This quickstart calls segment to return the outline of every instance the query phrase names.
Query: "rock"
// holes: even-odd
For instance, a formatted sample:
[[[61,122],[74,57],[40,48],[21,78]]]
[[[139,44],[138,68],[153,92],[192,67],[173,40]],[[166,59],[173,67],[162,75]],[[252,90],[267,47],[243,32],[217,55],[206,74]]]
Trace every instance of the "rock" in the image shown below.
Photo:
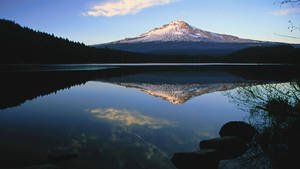
[[[260,146],[252,146],[242,155],[236,158],[228,160],[223,160],[219,161],[219,168],[217,169],[272,169],[272,163],[270,159],[267,154],[265,154]],[[286,168],[288,167],[283,167]]]
[[[58,147],[51,149],[48,153],[48,158],[56,161],[67,160],[78,157],[79,153],[78,153],[77,149],[75,149],[68,147]]]
[[[172,158],[171,160],[175,166],[179,169],[198,169],[202,168],[207,169],[217,169],[218,167],[218,162],[219,160],[217,151],[213,149],[206,149],[195,152],[187,152],[175,153]]]
[[[245,141],[241,138],[236,136],[226,136],[224,137],[216,138],[208,140],[204,140],[200,142],[200,149],[216,149],[220,157],[220,159],[224,160],[225,159],[230,159],[235,158],[241,155],[246,152],[247,148]]]
[[[247,123],[239,121],[231,121],[233,122],[229,122],[222,126],[221,130],[220,130],[219,134],[221,137],[230,136],[236,136],[240,137],[246,141],[248,142],[251,141],[256,132],[255,128],[250,125]]]

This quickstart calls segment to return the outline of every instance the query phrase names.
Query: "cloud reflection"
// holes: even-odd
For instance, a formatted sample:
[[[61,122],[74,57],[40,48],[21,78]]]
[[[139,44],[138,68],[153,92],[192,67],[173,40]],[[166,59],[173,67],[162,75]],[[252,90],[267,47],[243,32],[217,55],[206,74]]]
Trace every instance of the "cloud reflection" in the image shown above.
[[[135,111],[130,111],[125,109],[121,110],[122,109],[116,109],[112,108],[104,109],[96,108],[98,109],[92,109],[88,111],[93,114],[98,118],[106,119],[111,120],[118,121],[127,126],[135,125],[139,125],[143,126],[145,125],[153,129],[159,129],[167,125],[171,125],[171,122],[167,120],[163,119],[159,119],[143,115],[139,112]]]

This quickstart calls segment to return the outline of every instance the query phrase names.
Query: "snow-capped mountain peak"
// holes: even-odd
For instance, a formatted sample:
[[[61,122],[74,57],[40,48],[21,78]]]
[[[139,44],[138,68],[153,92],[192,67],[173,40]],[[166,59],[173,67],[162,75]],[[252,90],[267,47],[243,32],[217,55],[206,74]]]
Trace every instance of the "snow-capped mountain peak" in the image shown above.
[[[257,41],[245,39],[242,39],[234,36],[215,33],[206,31],[196,28],[181,20],[176,20],[157,28],[153,29],[137,37],[131,38],[126,38],[126,39],[115,42],[116,43],[129,43],[148,42],[161,41],[165,42],[172,41],[181,41],[202,42],[228,42],[232,43],[239,42],[237,43],[250,42],[257,42]]]

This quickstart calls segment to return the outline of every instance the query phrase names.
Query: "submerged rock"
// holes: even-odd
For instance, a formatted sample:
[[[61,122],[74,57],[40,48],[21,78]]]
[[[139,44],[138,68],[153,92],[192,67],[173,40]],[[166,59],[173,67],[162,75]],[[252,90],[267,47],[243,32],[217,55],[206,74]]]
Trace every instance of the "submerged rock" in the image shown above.
[[[228,160],[221,160],[219,163],[219,168],[217,169],[271,169],[273,168],[272,165],[270,158],[265,154],[260,146],[251,146],[244,154],[236,158]]]
[[[239,137],[235,136],[226,136],[224,137],[216,138],[208,140],[204,140],[200,142],[200,149],[216,149],[219,155],[220,159],[224,160],[225,159],[230,159],[235,158],[241,155],[246,152],[247,148],[245,141]]]
[[[67,160],[78,157],[79,155],[79,154],[78,150],[73,148],[67,147],[58,147],[54,148],[50,150],[49,150],[48,154],[48,158],[52,160],[59,161],[63,160]]]
[[[175,166],[179,169],[197,169],[201,168],[210,169],[217,169],[218,167],[218,163],[219,159],[218,156],[219,156],[217,151],[213,149],[206,149],[195,152],[187,152],[175,153],[172,158],[171,160]]]
[[[221,137],[208,140],[204,140],[200,142],[200,151],[196,152],[192,152],[176,153],[173,156],[171,160],[175,166],[179,169],[201,169],[199,168],[208,169],[217,169],[219,164],[219,160],[225,160],[238,158],[244,155],[247,150],[247,146],[253,138],[257,131],[250,125],[244,122],[232,121],[233,122],[226,123],[221,129],[219,133]],[[232,162],[224,164],[224,161],[222,166],[226,166],[225,168],[231,165],[235,165],[240,163],[233,161]]]
[[[236,136],[240,137],[246,141],[248,142],[251,141],[254,136],[256,132],[255,128],[250,125],[247,123],[240,121],[231,121],[233,122],[229,122],[222,126],[221,130],[220,130],[219,134],[221,137],[230,136]]]

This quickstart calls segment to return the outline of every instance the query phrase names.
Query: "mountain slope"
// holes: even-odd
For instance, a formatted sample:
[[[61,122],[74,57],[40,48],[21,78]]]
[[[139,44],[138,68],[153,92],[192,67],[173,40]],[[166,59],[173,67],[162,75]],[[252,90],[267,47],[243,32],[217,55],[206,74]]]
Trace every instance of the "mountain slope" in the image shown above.
[[[235,36],[220,34],[202,30],[194,27],[190,25],[183,21],[173,21],[170,23],[162,26],[158,28],[153,29],[139,36],[131,38],[128,38],[110,43],[95,45],[93,46],[100,48],[108,48],[113,49],[124,50],[134,52],[146,53],[178,55],[226,55],[235,51],[250,47],[257,46],[267,46],[272,45],[275,43],[256,41],[257,40],[243,39]]]
[[[210,42],[243,43],[250,43],[259,42],[254,40],[242,39],[234,36],[214,33],[202,30],[191,26],[185,22],[183,21],[173,21],[170,23],[162,26],[162,27],[151,30],[150,31],[139,36],[134,38],[129,38],[115,42],[112,43],[128,43],[147,42],[162,41],[164,42],[175,41],[200,42]]]

